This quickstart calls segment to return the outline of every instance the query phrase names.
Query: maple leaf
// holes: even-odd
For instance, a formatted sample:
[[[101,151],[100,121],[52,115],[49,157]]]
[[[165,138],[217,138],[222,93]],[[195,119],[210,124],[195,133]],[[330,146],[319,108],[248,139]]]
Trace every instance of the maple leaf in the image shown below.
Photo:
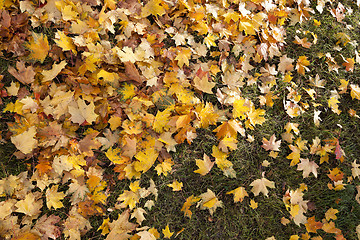
[[[213,106],[212,103],[207,102],[204,107],[204,104],[198,105],[196,110],[198,113],[198,118],[200,119],[200,123],[202,128],[206,128],[210,125],[215,125],[219,117],[219,115],[216,110]]]
[[[3,220],[13,212],[13,207],[17,201],[13,199],[8,199],[8,200],[0,202],[0,220]]]
[[[38,61],[42,63],[45,59],[50,49],[48,41],[47,36],[40,33],[41,34],[38,34],[34,32],[32,32],[32,37],[30,41],[29,42],[25,44],[25,47],[30,50],[30,55],[29,53],[28,57],[30,60]]]
[[[306,67],[310,65],[310,62],[308,61],[306,56],[300,56],[297,61],[296,67],[296,71],[297,70],[299,74],[304,75],[305,75],[305,70],[308,71],[310,70]]]
[[[110,232],[107,237],[106,240],[110,240],[114,239],[124,240],[129,238],[130,236],[128,233],[132,232],[137,226],[137,224],[131,223],[127,220],[129,220],[130,213],[129,209],[128,209],[118,215],[118,219],[113,221],[108,224],[109,226]]]
[[[7,91],[7,93],[11,96],[16,96],[18,93],[20,88],[20,84],[17,82],[12,81],[10,85],[10,87],[6,87]],[[10,68],[9,66],[8,70]]]
[[[15,146],[16,148],[22,152],[22,153],[27,154],[31,153],[36,147],[38,143],[37,139],[34,138],[36,134],[36,128],[35,126],[31,126],[28,130],[20,134],[15,136],[11,136],[11,141]]]
[[[325,214],[325,217],[327,221],[332,220],[330,219],[335,220],[337,219],[337,218],[336,214],[340,212],[336,209],[330,208],[330,210],[329,208]]]
[[[348,71],[353,72],[354,70],[354,66],[355,62],[354,58],[347,58],[343,64],[342,65],[346,67],[346,71]]]
[[[195,203],[201,200],[201,198],[200,197],[196,197],[193,195],[191,195],[191,196],[187,198],[181,209],[181,211],[185,212],[184,213],[184,216],[186,216],[190,218],[191,218],[192,214],[191,210],[190,212],[190,207]]]
[[[134,164],[134,167],[137,172],[145,172],[149,170],[152,166],[156,160],[159,154],[155,149],[151,148],[147,148],[145,151],[141,151],[136,154],[135,157],[138,161],[137,160]]]
[[[74,205],[80,202],[81,201],[83,201],[89,192],[89,190],[85,184],[83,183],[85,182],[81,182],[75,179],[72,179],[73,182],[69,184],[69,189],[67,190],[67,194],[72,194],[71,199],[71,204]]]
[[[66,195],[62,192],[58,192],[58,185],[53,185],[52,187],[47,189],[46,194],[46,202],[48,209],[51,209],[52,206],[55,209],[64,207],[63,203],[59,200],[63,200]]]
[[[234,194],[234,201],[235,203],[240,201],[241,203],[245,197],[248,196],[249,196],[244,187],[239,187],[235,189],[226,193],[227,194]]]
[[[185,63],[186,66],[189,66],[189,60],[191,56],[191,50],[186,48],[180,48],[177,55],[175,59],[176,60],[178,61],[178,65],[181,69]]]
[[[53,80],[64,68],[67,64],[66,60],[62,61],[58,64],[54,63],[52,67],[52,69],[48,70],[43,70],[41,73],[43,76],[42,82],[45,82]]]
[[[134,63],[139,60],[137,56],[133,51],[133,49],[127,46],[126,46],[121,49],[117,47],[115,48],[116,52],[117,55],[122,62],[129,62]]]
[[[134,217],[136,218],[136,221],[140,226],[142,222],[143,221],[145,220],[144,214],[147,214],[145,210],[142,208],[136,208],[131,215],[131,218],[135,218]]]
[[[167,124],[171,115],[171,110],[172,109],[168,108],[163,111],[158,111],[155,117],[153,125],[153,129],[157,132],[160,133],[164,132],[165,129],[167,129]]]
[[[297,164],[298,162],[299,164],[300,158],[300,154],[301,150],[296,146],[292,145],[289,145],[289,147],[292,151],[293,152],[286,157],[288,159],[292,159],[291,164],[290,162],[290,166],[293,166]]]
[[[252,209],[256,209],[258,207],[258,203],[256,202],[252,199],[250,201],[250,206]]]
[[[166,149],[169,153],[171,151],[176,152],[176,148],[174,147],[178,144],[177,143],[172,136],[172,133],[170,132],[164,132],[159,136],[158,141],[159,141],[165,144]]]
[[[172,165],[174,164],[172,160],[170,159],[165,159],[165,160],[156,166],[155,169],[156,170],[158,175],[164,174],[164,176],[167,176],[168,174],[172,169]]]
[[[76,48],[71,37],[66,36],[64,32],[58,30],[55,35],[56,40],[55,38],[54,40],[58,46],[62,48],[64,52],[65,51],[71,51],[75,54],[77,53]]]
[[[238,99],[236,99],[233,104],[234,109],[233,110],[233,117],[236,118],[244,119],[247,112],[249,112],[250,108],[247,103],[246,100],[247,99],[240,98]]]
[[[80,98],[75,102],[76,101],[71,102],[69,106],[68,105],[69,112],[71,116],[70,120],[75,123],[82,124],[86,121],[86,122],[90,124],[96,120],[98,116],[99,115],[94,112],[95,108],[94,102],[91,101],[89,105],[87,105],[85,101]]]
[[[359,85],[355,84],[351,84],[350,86],[351,92],[350,92],[352,99],[356,98],[356,99],[360,100],[360,89]]]
[[[203,159],[205,160],[196,159],[196,165],[197,165],[199,169],[198,169],[193,172],[198,173],[203,176],[210,172],[211,169],[215,163],[216,162],[211,162],[210,158],[205,154],[204,155]]]
[[[317,169],[319,166],[313,161],[309,162],[309,159],[302,159],[301,157],[300,161],[301,161],[298,165],[297,171],[298,170],[302,170],[303,172],[303,178],[304,178],[308,177],[310,173],[313,173],[316,178],[317,178]]]
[[[40,209],[41,209],[43,205],[42,200],[37,200],[37,198],[35,194],[31,192],[26,195],[24,200],[22,200],[18,201],[14,206],[18,208],[14,211],[17,212],[24,213],[25,215],[30,216],[36,216],[40,214],[41,213]]]
[[[199,207],[199,205],[202,210],[208,209],[211,215],[215,212],[218,207],[223,207],[223,203],[217,198],[214,192],[209,189],[207,189],[207,192],[200,195],[201,200],[202,201],[198,202],[197,207]]]
[[[182,182],[178,182],[176,179],[174,182],[173,180],[173,183],[167,185],[167,186],[172,188],[174,192],[175,191],[181,191],[182,187],[183,187],[183,183]]]
[[[311,217],[307,219],[307,223],[305,223],[306,229],[309,233],[310,232],[316,233],[317,230],[322,228],[323,224],[320,222],[316,222],[315,220],[315,216]]]
[[[175,232],[170,232],[169,225],[166,225],[165,229],[162,229],[162,233],[164,234],[164,238],[166,238],[170,239],[174,233]]]
[[[270,138],[268,141],[266,138],[263,138],[263,144],[262,146],[265,150],[270,151],[268,150],[273,151],[280,151],[279,149],[281,142],[281,140],[276,141],[276,138],[274,133]]]
[[[354,178],[359,177],[360,179],[360,164],[357,164],[357,160],[353,160],[355,161],[352,163],[352,175]]]
[[[159,237],[154,237],[156,236],[148,231],[140,231],[142,232],[137,232],[135,236],[141,237],[140,238],[139,240],[155,240]]]
[[[313,44],[310,42],[308,42],[306,37],[302,39],[301,39],[297,36],[295,36],[295,41],[294,39],[293,43],[298,44],[305,48],[311,48],[309,47]]]
[[[235,138],[231,137],[225,137],[219,142],[219,146],[218,146],[220,150],[224,152],[228,152],[228,147],[230,150],[231,151],[237,149],[237,142],[238,142]]]
[[[335,223],[332,221],[328,222],[323,219],[323,224],[321,229],[327,233],[333,233],[337,235],[338,237],[341,233],[341,230],[335,227]],[[336,239],[338,239],[337,237]]]
[[[104,235],[108,234],[110,230],[109,231],[109,226],[108,224],[110,220],[109,216],[108,218],[104,219],[102,225],[96,230],[98,231],[102,230],[102,233],[100,234]]]
[[[31,232],[25,231],[27,232],[24,232],[10,239],[13,240],[40,240],[40,237],[38,235]]]
[[[211,89],[217,84],[213,82],[210,82],[208,77],[206,76],[200,78],[197,76],[196,75],[193,81],[194,81],[194,87],[201,91],[209,94],[213,94],[213,93]]]
[[[146,17],[150,15],[159,16],[160,16],[164,15],[166,11],[164,7],[160,5],[164,4],[162,0],[150,0],[142,9],[141,15],[142,17]]]
[[[80,239],[81,237],[81,232],[85,234],[87,230],[91,228],[90,222],[78,213],[78,208],[74,206],[75,207],[72,207],[68,215],[69,215],[64,224],[64,230],[63,232],[66,238],[75,239]]]
[[[54,225],[57,223],[61,220],[61,218],[57,216],[53,215],[48,216],[44,215],[42,217],[37,220],[35,225],[34,228],[37,231],[42,235],[42,238],[48,238],[57,239],[60,237],[61,233],[61,231],[59,227]]]
[[[259,195],[260,192],[264,194],[264,195],[268,197],[268,191],[267,187],[271,188],[275,188],[275,184],[273,181],[269,181],[269,180],[263,177],[263,178],[255,180],[249,185],[253,187],[252,189],[252,193],[253,192],[255,196]]]
[[[231,120],[223,122],[220,126],[213,130],[213,132],[216,132],[216,136],[220,139],[225,137],[229,137],[236,138],[237,136],[237,132],[241,134],[243,136],[245,136],[245,131],[240,122],[233,119]]]
[[[32,66],[30,66],[26,67],[24,62],[20,61],[19,60],[16,64],[16,67],[18,70],[11,66],[8,68],[8,72],[12,75],[23,84],[29,84],[33,82],[34,82],[35,79],[34,78],[36,74],[34,71]]]

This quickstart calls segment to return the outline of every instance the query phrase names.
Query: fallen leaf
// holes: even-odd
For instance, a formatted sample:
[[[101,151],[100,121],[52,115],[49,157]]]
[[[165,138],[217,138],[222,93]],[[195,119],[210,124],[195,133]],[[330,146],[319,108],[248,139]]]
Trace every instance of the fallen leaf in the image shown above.
[[[198,169],[193,172],[198,173],[203,176],[210,172],[215,162],[211,162],[210,158],[205,154],[204,155],[203,160],[199,159],[196,159],[196,165],[197,165],[199,169]]]
[[[235,203],[240,201],[241,203],[245,197],[248,196],[249,196],[244,187],[239,187],[235,189],[226,193],[227,194],[234,194],[234,201]]]
[[[263,177],[263,178],[255,180],[249,185],[253,187],[252,189],[252,193],[253,192],[255,196],[259,195],[260,192],[264,194],[264,195],[268,197],[268,192],[269,192],[267,188],[275,188],[275,184],[273,181],[269,181],[269,180]]]
[[[33,82],[34,82],[35,79],[34,78],[36,74],[34,71],[32,66],[30,66],[26,67],[24,62],[20,61],[19,60],[16,64],[16,67],[18,70],[11,66],[8,68],[8,72],[11,74],[18,80],[22,83],[25,84],[29,84]]]
[[[170,239],[174,233],[175,232],[170,232],[169,225],[166,225],[165,229],[162,229],[162,233],[164,234],[164,238],[166,238]]]
[[[268,150],[273,151],[280,151],[279,149],[281,142],[281,140],[276,141],[276,138],[274,133],[270,138],[268,141],[266,138],[263,138],[263,144],[262,146],[265,150],[270,151]]]

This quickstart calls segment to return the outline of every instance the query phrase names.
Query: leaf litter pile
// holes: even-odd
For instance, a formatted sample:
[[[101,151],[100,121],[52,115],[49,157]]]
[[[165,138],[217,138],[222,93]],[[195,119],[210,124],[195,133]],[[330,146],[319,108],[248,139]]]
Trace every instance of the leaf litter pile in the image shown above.
[[[99,231],[107,239],[154,239],[179,237],[184,229],[175,233],[176,226],[167,225],[157,229],[142,223],[158,201],[158,188],[153,180],[144,177],[148,171],[167,178],[182,166],[182,159],[171,158],[179,144],[191,145],[199,134],[198,128],[212,129],[216,142],[210,152],[195,160],[192,173],[200,178],[217,168],[229,179],[238,178],[238,187],[220,195],[210,189],[197,196],[186,193],[180,213],[186,221],[195,211],[208,210],[211,217],[220,208],[226,208],[222,200],[227,194],[233,196],[234,204],[249,204],[254,210],[259,206],[255,199],[268,197],[275,188],[281,188],[281,182],[274,182],[268,173],[277,161],[287,162],[289,167],[299,171],[299,177],[316,179],[320,172],[328,178],[328,185],[322,187],[341,192],[349,184],[357,189],[356,201],[360,202],[360,161],[348,159],[339,139],[341,125],[328,130],[336,137],[328,138],[302,136],[302,123],[320,129],[324,123],[321,116],[342,115],[357,119],[356,107],[360,98],[360,86],[356,81],[341,79],[324,79],[312,71],[313,64],[306,55],[287,56],[284,51],[289,43],[286,37],[287,28],[311,21],[314,28],[321,28],[321,22],[311,17],[316,13],[330,12],[333,22],[349,28],[345,21],[359,7],[353,4],[355,10],[340,3],[318,0],[316,4],[305,0],[292,1],[280,0],[230,0],[214,1],[196,0],[104,1],[90,0],[78,1],[67,0],[21,1],[5,0],[0,3],[0,31],[2,56],[16,59],[7,72],[14,77],[3,77],[1,93],[3,104],[3,115],[10,115],[14,121],[8,122],[7,140],[11,141],[18,150],[13,154],[21,161],[27,162],[29,169],[16,176],[10,175],[0,180],[0,237],[7,239],[79,239],[90,231]],[[323,234],[338,239],[345,239],[344,232],[335,223],[340,210],[329,207],[321,218],[308,213],[309,201],[303,195],[312,188],[303,183],[296,188],[283,190],[282,200],[288,216],[277,219],[283,224],[297,224],[301,230],[288,238],[293,239],[320,239]],[[238,148],[239,140],[245,140],[252,144],[259,144],[268,157],[262,160],[261,173],[253,172],[256,178],[246,185],[241,180],[228,156]],[[336,73],[343,72],[351,74],[360,61],[355,42],[345,34],[339,34],[335,52],[324,52],[315,57],[329,68],[325,71]],[[281,132],[273,132],[259,138],[256,129],[276,115],[285,114]],[[308,49],[317,44],[317,35],[311,31],[298,30],[292,44],[301,49]],[[182,191],[183,183],[176,180],[167,185],[174,191]],[[340,49],[350,45],[355,46],[351,56],[343,56]],[[340,99],[345,97],[355,108],[341,109]],[[95,217],[101,221],[100,227],[94,229],[89,220]],[[113,188],[117,183],[124,186],[120,193],[114,193]],[[302,122],[302,116],[311,116],[312,122]],[[115,203],[112,208],[107,207],[111,198]],[[341,170],[346,166],[350,170],[346,173]],[[349,231],[360,232],[360,227]]]

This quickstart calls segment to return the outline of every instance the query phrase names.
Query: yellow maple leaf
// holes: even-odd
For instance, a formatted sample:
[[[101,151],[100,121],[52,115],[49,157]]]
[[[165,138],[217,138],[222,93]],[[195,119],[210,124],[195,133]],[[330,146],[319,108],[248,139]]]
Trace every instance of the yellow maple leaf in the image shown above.
[[[31,126],[28,130],[18,135],[14,136],[11,137],[11,141],[16,147],[19,150],[23,153],[26,154],[31,153],[38,143],[37,139],[34,138],[37,132],[36,133],[36,128],[35,126]]]
[[[248,196],[249,196],[244,187],[239,187],[231,191],[229,191],[225,194],[233,194],[234,196],[234,201],[235,203],[240,201],[241,203],[245,197]]]
[[[173,183],[167,185],[167,186],[172,188],[174,192],[175,191],[181,191],[183,186],[183,183],[182,182],[178,182],[176,179],[174,182],[173,180]]]
[[[31,60],[43,62],[47,56],[50,49],[50,47],[48,41],[47,36],[40,33],[41,34],[39,34],[32,32],[32,36],[31,40],[27,43],[26,42],[25,46],[29,51],[30,49],[30,53],[27,57]]]
[[[48,209],[51,209],[51,207],[55,207],[53,208],[56,209],[64,207],[63,203],[59,200],[63,200],[66,195],[62,192],[58,192],[58,185],[53,185],[51,188],[47,189],[46,194],[46,202]]]
[[[195,203],[199,201],[202,198],[198,197],[194,197],[194,195],[190,195],[192,196],[188,197],[182,207],[181,211],[185,212],[184,213],[184,216],[186,216],[190,218],[191,218],[192,214],[191,210],[190,212],[190,207]]]
[[[69,105],[68,109],[71,116],[70,120],[74,123],[83,124],[85,121],[90,124],[94,122],[97,118],[98,116],[99,115],[94,112],[95,108],[94,102],[91,101],[89,105],[87,105],[83,99],[79,98],[76,102],[72,102],[72,105]]]
[[[265,114],[265,110],[263,109],[255,109],[254,105],[247,114],[247,116],[251,125],[254,126],[257,124],[261,125],[267,120],[262,116]]]
[[[164,174],[164,176],[168,176],[167,175],[172,169],[172,165],[174,164],[172,160],[170,159],[165,159],[164,161],[156,166],[155,169],[156,170],[158,175]]]
[[[250,206],[252,209],[256,209],[258,207],[258,203],[256,202],[252,199],[250,201]]]
[[[198,117],[200,120],[200,124],[202,128],[206,128],[210,125],[215,125],[219,117],[219,115],[216,110],[210,102],[207,102],[205,105],[201,104],[196,107],[196,112],[198,113]]]
[[[211,82],[209,81],[207,76],[202,77],[201,79],[197,76],[196,75],[193,81],[194,81],[194,87],[201,91],[209,94],[213,94],[212,89],[216,84],[217,83]]]
[[[299,163],[300,159],[300,153],[301,151],[298,147],[293,145],[289,145],[289,147],[292,151],[292,153],[290,154],[285,158],[293,160],[291,161],[290,166],[293,166]]]
[[[134,167],[137,172],[145,172],[149,170],[152,166],[156,160],[159,154],[154,148],[148,148],[144,151],[141,151],[136,154],[135,157],[138,161],[137,160],[134,164]]]
[[[238,142],[236,138],[230,137],[226,137],[228,136],[225,137],[219,142],[219,146],[218,146],[221,151],[225,152],[229,152],[228,148],[229,150],[230,148],[230,151],[237,149],[237,142]]]
[[[110,128],[113,132],[115,130],[122,125],[122,121],[121,117],[114,115],[112,115],[108,121],[108,123],[110,124]]]
[[[164,15],[166,11],[164,7],[164,4],[162,0],[150,0],[142,9],[141,15],[142,17],[146,17],[150,15],[159,16],[160,16]]]
[[[330,210],[329,208],[325,214],[325,217],[327,221],[331,220],[331,219],[335,220],[338,218],[336,217],[338,216],[334,215],[340,212],[336,209],[330,208]]]
[[[211,215],[213,215],[213,214],[218,207],[223,207],[223,203],[217,198],[214,192],[209,189],[206,190],[208,191],[204,193],[199,196],[201,198],[201,202],[198,203],[198,207],[199,205],[202,210],[208,209]]]
[[[22,115],[23,114],[22,107],[25,105],[22,103],[18,100],[17,99],[15,103],[13,103],[11,102],[7,104],[5,108],[4,107],[3,112],[8,112],[6,111],[16,113],[20,115]]]
[[[211,169],[213,166],[215,162],[211,162],[210,158],[205,154],[204,155],[203,159],[205,160],[196,159],[196,165],[197,165],[199,169],[198,169],[193,172],[201,174],[203,176],[207,174]]]
[[[111,147],[110,147],[105,154],[108,159],[112,162],[116,164],[123,164],[127,163],[130,159],[128,157],[122,156],[121,157],[121,152],[122,152],[120,148],[116,148],[114,149]]]
[[[60,31],[58,31],[55,36],[56,39],[54,39],[57,45],[63,49],[63,51],[71,51],[75,54],[78,52],[74,49],[76,48],[71,37],[66,36],[64,32]]]
[[[109,227],[109,223],[110,219],[109,217],[105,219],[104,218],[102,225],[96,230],[98,231],[102,230],[102,231],[101,235],[105,235],[110,232]]]
[[[351,92],[350,92],[352,99],[356,98],[356,99],[360,100],[360,88],[359,86],[355,84],[351,84],[350,86]]]
[[[217,36],[212,34],[208,34],[204,39],[204,45],[205,43],[207,47],[210,48],[212,46],[216,46],[216,45],[215,41],[217,40]]]
[[[113,86],[116,87],[119,85],[119,79],[120,79],[118,74],[114,72],[109,72],[103,69],[102,69],[97,73],[97,77],[98,81],[102,82],[103,81],[104,83],[108,83]]]
[[[53,80],[61,71],[67,64],[68,63],[64,60],[58,64],[54,63],[52,67],[52,69],[48,70],[44,70],[40,73],[45,77],[42,80],[42,82],[45,82]]]
[[[308,71],[310,70],[306,67],[310,65],[310,62],[308,61],[306,56],[300,56],[297,61],[296,67],[296,71],[297,70],[299,74],[304,75],[305,75],[305,70]]]
[[[153,128],[156,132],[161,133],[165,131],[163,130],[166,130],[168,126],[167,125],[168,121],[170,120],[171,110],[172,109],[168,108],[163,111],[158,111],[155,117],[154,123],[153,124]]]
[[[191,56],[191,50],[187,48],[180,48],[178,53],[175,59],[176,60],[178,61],[178,65],[181,69],[185,63],[186,66],[189,66],[189,60]]]
[[[42,200],[37,200],[35,195],[31,192],[26,195],[24,200],[22,200],[18,201],[14,206],[18,208],[14,211],[17,212],[24,213],[25,215],[30,216],[35,216],[41,213],[40,209],[41,209],[43,205]]]
[[[162,233],[164,234],[164,238],[166,238],[170,239],[171,237],[174,233],[175,232],[170,232],[169,225],[168,225],[164,228],[166,229],[162,229]]]

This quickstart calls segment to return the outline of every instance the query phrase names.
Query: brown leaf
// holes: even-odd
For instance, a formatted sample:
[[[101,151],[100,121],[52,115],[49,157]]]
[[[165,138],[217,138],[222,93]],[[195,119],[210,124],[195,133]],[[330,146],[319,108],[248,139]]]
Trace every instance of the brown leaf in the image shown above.
[[[28,84],[34,82],[34,77],[36,73],[34,71],[32,66],[30,66],[26,67],[24,62],[22,61],[20,61],[16,63],[16,67],[18,70],[11,66],[8,68],[8,72],[12,75],[23,84]]]
[[[101,143],[95,139],[94,139],[98,134],[98,132],[94,132],[89,134],[79,142],[79,150],[85,155],[91,157],[94,155],[92,149],[97,149],[101,147]]]
[[[125,68],[125,72],[127,76],[128,76],[130,80],[133,80],[140,84],[143,82],[140,75],[138,70],[135,65],[135,64],[129,61],[125,62],[124,61]]]
[[[60,217],[54,215],[50,215],[48,218],[46,215],[44,215],[39,219],[38,219],[34,227],[35,230],[42,234],[42,239],[49,239],[47,238],[55,239],[59,238],[61,234],[61,232],[58,226],[55,226],[55,224],[59,222],[61,220]]]

